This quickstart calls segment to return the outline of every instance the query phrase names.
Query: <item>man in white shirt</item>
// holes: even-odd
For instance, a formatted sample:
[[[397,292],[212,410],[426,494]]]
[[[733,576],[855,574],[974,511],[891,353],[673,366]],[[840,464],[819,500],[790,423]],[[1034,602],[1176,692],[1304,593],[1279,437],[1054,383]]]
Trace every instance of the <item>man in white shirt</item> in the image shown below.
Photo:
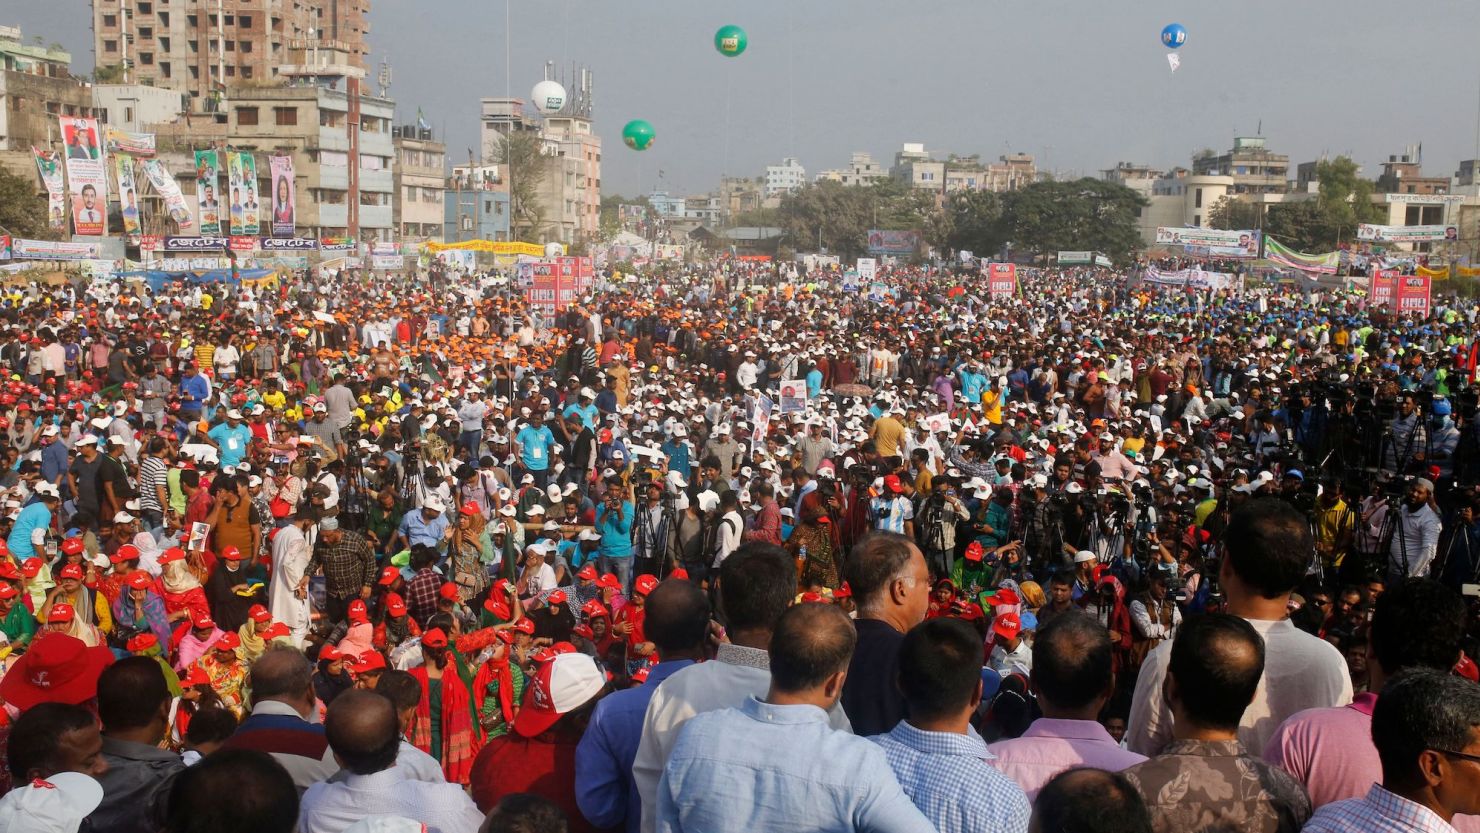
[[[272,572],[270,580],[269,608],[274,620],[288,626],[293,644],[300,648],[309,629],[311,613],[307,593],[309,578],[307,570],[312,555],[306,532],[315,522],[311,514],[301,509],[291,524],[279,530],[272,542]]]
[[[1003,676],[1015,673],[1030,675],[1032,668],[1032,649],[1021,636],[1021,621],[1017,613],[1005,613],[998,616],[993,624],[993,632],[997,640],[989,660],[989,666]]]
[[[1410,484],[1404,503],[1397,507],[1397,522],[1389,547],[1389,581],[1393,582],[1406,577],[1420,577],[1426,575],[1437,551],[1437,545],[1442,526],[1440,517],[1431,504],[1434,487],[1431,481],[1419,477]]]
[[[665,680],[654,693],[644,716],[641,739],[633,768],[634,781],[642,801],[642,833],[653,833],[657,830],[658,788],[664,767],[684,725],[697,714],[743,705],[751,696],[764,697],[770,686],[769,657],[766,650],[775,626],[796,593],[796,572],[793,559],[777,546],[750,542],[728,557],[721,566],[719,588],[722,606],[728,615],[729,631],[714,660],[682,669]],[[833,729],[852,730],[840,706],[834,704],[827,714]]]
[[[1288,596],[1303,579],[1314,556],[1314,542],[1308,520],[1291,505],[1274,497],[1249,500],[1233,514],[1224,537],[1226,553],[1218,570],[1218,582],[1226,597],[1225,611],[1249,620],[1266,644],[1265,668],[1254,700],[1244,712],[1237,736],[1247,750],[1264,750],[1281,722],[1300,710],[1345,705],[1351,701],[1353,689],[1343,654],[1328,642],[1297,629],[1287,617]],[[1126,737],[1127,747],[1138,753],[1154,757],[1172,738],[1172,713],[1162,690],[1173,643],[1164,641],[1147,656],[1137,681]]]
[[[329,707],[324,730],[336,761],[349,773],[341,783],[326,782],[313,785],[304,795],[299,809],[298,830],[302,833],[339,833],[367,816],[393,815],[412,819],[439,833],[476,833],[485,819],[460,785],[411,780],[396,763],[401,742],[396,711],[390,700],[372,690],[354,689],[341,693]]]

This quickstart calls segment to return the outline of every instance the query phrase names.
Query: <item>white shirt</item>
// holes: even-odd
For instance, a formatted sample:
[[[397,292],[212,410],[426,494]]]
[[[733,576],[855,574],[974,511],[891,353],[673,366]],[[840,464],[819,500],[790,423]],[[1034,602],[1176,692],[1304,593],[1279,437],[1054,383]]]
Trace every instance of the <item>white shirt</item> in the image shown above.
[[[1404,503],[1397,508],[1398,527],[1392,535],[1389,547],[1390,571],[1395,574],[1405,574],[1409,576],[1424,576],[1436,555],[1438,540],[1441,530],[1441,521],[1437,513],[1427,504],[1415,512],[1410,512]]]
[[[431,783],[446,783],[445,775],[435,758],[406,741],[401,740],[395,766],[403,772],[407,780]],[[340,769],[329,781],[335,783],[342,783],[353,775],[346,770]]]
[[[718,538],[717,551],[711,567],[718,568],[725,559],[740,546],[744,523],[738,512],[732,510],[723,516],[718,527]]]
[[[291,524],[279,530],[272,543],[272,574],[270,580],[269,609],[274,620],[286,624],[294,634],[295,644],[299,644],[310,623],[310,608],[308,598],[298,599],[295,592],[306,572],[310,559],[310,549],[304,533],[297,525]]]
[[[302,797],[297,826],[299,833],[340,833],[351,825],[369,816],[392,815],[413,819],[426,825],[429,833],[477,833],[485,817],[460,785],[410,780],[398,765],[370,775],[348,774],[341,783],[325,782],[311,786]]]
[[[1005,676],[1013,673],[1030,674],[1032,666],[1032,650],[1025,639],[1020,639],[1018,646],[1015,650],[1008,651],[1002,643],[995,645],[990,657],[989,665],[992,669]]]
[[[1288,621],[1248,620],[1265,641],[1265,668],[1252,704],[1245,710],[1237,736],[1247,750],[1264,750],[1283,720],[1304,709],[1343,706],[1351,702],[1353,690],[1345,659],[1331,643],[1301,631]],[[1157,755],[1172,738],[1172,715],[1161,691],[1173,643],[1165,640],[1148,654],[1137,681],[1125,740],[1129,749],[1147,756]]]
[[[715,660],[686,667],[664,680],[653,694],[644,717],[641,739],[633,767],[634,782],[642,801],[642,833],[655,833],[657,826],[658,790],[660,778],[681,730],[689,719],[699,714],[726,708],[738,708],[749,696],[764,697],[770,686],[769,658],[767,652],[726,643],[720,646]],[[829,711],[829,722],[833,729],[852,732],[851,724],[839,705]]]

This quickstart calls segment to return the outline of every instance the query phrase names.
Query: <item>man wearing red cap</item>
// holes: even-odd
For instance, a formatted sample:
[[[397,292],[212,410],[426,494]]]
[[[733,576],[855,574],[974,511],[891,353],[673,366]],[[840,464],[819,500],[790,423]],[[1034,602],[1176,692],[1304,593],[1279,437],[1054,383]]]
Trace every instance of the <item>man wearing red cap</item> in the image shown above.
[[[989,661],[989,666],[1003,676],[1016,673],[1026,676],[1030,674],[1032,666],[1032,652],[1021,635],[1022,627],[1019,615],[1015,613],[1004,613],[997,616],[993,623],[992,629],[996,639],[996,644],[992,651]]]

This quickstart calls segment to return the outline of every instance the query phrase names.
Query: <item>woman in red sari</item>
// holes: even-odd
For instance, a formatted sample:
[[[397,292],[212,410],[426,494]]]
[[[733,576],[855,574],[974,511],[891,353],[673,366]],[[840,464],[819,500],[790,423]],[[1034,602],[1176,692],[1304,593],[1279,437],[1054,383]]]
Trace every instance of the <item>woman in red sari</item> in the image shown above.
[[[421,684],[423,694],[411,727],[411,743],[438,760],[449,783],[467,784],[473,760],[481,745],[480,728],[475,718],[475,703],[472,690],[476,675],[468,658],[488,646],[495,638],[493,629],[487,628],[460,636],[456,620],[449,615],[438,613],[428,620],[428,628],[421,637],[423,664],[409,671]]]

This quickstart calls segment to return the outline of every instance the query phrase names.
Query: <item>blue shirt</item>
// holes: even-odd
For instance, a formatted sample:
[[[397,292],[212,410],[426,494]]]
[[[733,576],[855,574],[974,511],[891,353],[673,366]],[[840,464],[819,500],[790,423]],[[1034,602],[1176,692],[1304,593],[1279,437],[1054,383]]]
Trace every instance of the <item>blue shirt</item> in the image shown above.
[[[192,377],[182,377],[178,388],[181,398],[181,410],[194,412],[201,410],[209,393],[209,384],[203,376],[197,374]]]
[[[922,730],[902,720],[889,733],[869,738],[882,748],[890,765],[904,790],[911,800],[940,831],[976,831],[980,833],[1022,833],[1027,829],[1031,808],[1024,792],[1016,783],[987,762],[993,758],[984,741],[973,729],[967,735]]]
[[[52,513],[43,502],[38,500],[25,506],[20,512],[6,541],[12,555],[18,563],[37,554],[31,540],[33,531],[37,529],[47,529],[51,525]]]
[[[233,429],[227,421],[213,427],[207,435],[219,445],[219,460],[221,467],[236,467],[244,459],[252,438],[250,429],[244,424],[239,424]]]
[[[622,504],[623,510],[618,518],[618,512],[610,511],[605,503],[598,507],[595,526],[595,531],[602,535],[599,545],[599,554],[609,558],[627,558],[633,556],[631,534],[635,513],[634,503],[624,500]]]
[[[638,687],[615,692],[599,702],[576,750],[575,769],[576,800],[583,816],[595,827],[611,828],[623,823],[628,833],[638,833],[641,820],[641,803],[632,774],[647,707],[658,685],[675,672],[694,663],[690,660],[673,660],[650,666],[647,681]]]
[[[809,399],[819,396],[823,380],[823,374],[815,367],[807,373],[805,378]]]
[[[531,425],[525,425],[514,438],[521,448],[521,462],[526,469],[532,471],[546,471],[550,464],[550,453],[555,441],[554,437],[549,428],[543,425],[537,429]]]
[[[69,468],[68,450],[65,444],[59,438],[42,447],[41,454],[40,472],[43,480],[58,485],[58,480]]]
[[[712,831],[746,831],[750,833],[794,833],[798,831],[878,831],[882,833],[934,833],[935,829],[911,802],[897,780],[880,746],[865,739],[830,728],[825,711],[813,705],[772,705],[751,697],[739,707],[698,714],[685,724],[667,762],[658,788],[657,833]]]
[[[678,471],[686,482],[690,478],[691,468],[688,445],[670,439],[663,443],[660,450],[668,457],[668,467],[670,471]]]
[[[398,529],[408,539],[408,547],[417,544],[424,544],[437,549],[441,548],[443,537],[449,523],[446,512],[441,513],[431,521],[426,520],[421,509],[413,509],[405,514]]]
[[[987,386],[987,379],[984,374],[967,371],[962,371],[960,376],[962,392],[965,399],[972,404],[980,404],[983,393]]]
[[[581,406],[577,404],[573,404],[566,407],[562,415],[567,418],[573,413],[579,415],[584,426],[594,432],[596,429],[596,423],[598,411],[595,405],[591,405]]]

